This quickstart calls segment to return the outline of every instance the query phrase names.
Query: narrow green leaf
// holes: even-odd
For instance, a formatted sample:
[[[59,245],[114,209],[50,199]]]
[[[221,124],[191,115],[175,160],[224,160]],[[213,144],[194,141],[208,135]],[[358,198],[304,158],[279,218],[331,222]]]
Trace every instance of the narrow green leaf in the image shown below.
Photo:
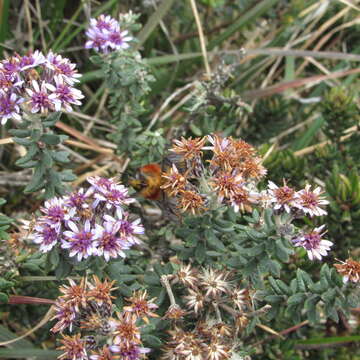
[[[17,338],[19,335],[16,334],[10,331],[5,327],[1,325],[0,326],[0,342],[3,342]],[[11,346],[14,346],[24,348],[32,348],[34,347],[32,343],[26,339],[20,339],[13,345]]]
[[[174,2],[174,0],[163,0],[157,8],[156,10],[151,16],[148,21],[140,32],[137,36],[139,42],[137,46],[137,49],[143,45],[144,43],[151,34],[152,32],[160,22],[161,20],[166,14],[170,9],[172,5]]]
[[[60,351],[52,350],[48,350],[29,348],[23,348],[19,346],[15,347],[17,348],[11,349],[0,349],[0,357],[9,359],[22,359],[26,358],[35,357],[38,359],[43,359],[48,360],[55,359],[63,353]]]
[[[309,128],[300,138],[295,141],[292,147],[292,150],[296,151],[304,148],[310,145],[311,142],[323,124],[324,123],[324,119],[322,117],[318,117],[312,124]]]
[[[334,344],[339,343],[356,342],[360,341],[360,335],[356,335],[352,336],[334,337],[317,338],[315,338],[304,340],[299,340],[295,342],[298,344],[305,344],[309,345],[312,344],[316,345],[323,344]]]
[[[280,0],[263,0],[252,8],[245,11],[243,16],[242,16],[235,22],[231,25],[215,39],[209,43],[208,48],[210,50],[219,45],[225,40],[227,39],[235,33],[241,31],[239,30],[250,23],[255,24],[257,18],[263,14],[276,4]]]

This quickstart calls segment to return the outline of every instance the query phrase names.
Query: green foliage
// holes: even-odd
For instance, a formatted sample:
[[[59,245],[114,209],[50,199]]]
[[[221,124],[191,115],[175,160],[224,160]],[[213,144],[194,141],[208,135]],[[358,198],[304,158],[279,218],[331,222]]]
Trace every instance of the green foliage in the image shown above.
[[[333,141],[338,142],[341,136],[343,136],[346,129],[358,124],[360,120],[360,113],[357,105],[354,99],[354,95],[349,94],[344,88],[338,87],[334,87],[325,94],[324,101],[321,102],[321,110],[322,114],[325,119],[325,126],[323,130],[327,137]]]
[[[149,109],[145,97],[151,90],[149,83],[155,80],[153,76],[149,74],[147,65],[143,61],[139,52],[131,51],[117,52],[111,53],[104,57],[98,56],[92,57],[92,61],[96,64],[101,66],[101,70],[105,77],[106,83],[110,96],[110,100],[109,105],[112,110],[113,116],[111,121],[116,127],[116,131],[108,136],[117,145],[119,153],[124,153],[129,155],[137,154],[139,160],[146,151],[149,161],[159,161],[163,150],[164,144],[160,132],[145,131],[146,124],[140,117]],[[149,148],[144,147],[149,144],[153,151],[149,153]]]
[[[46,191],[41,195],[45,198],[51,198],[58,194],[60,195],[64,193],[65,189],[63,182],[73,181],[75,178],[70,170],[57,170],[56,165],[63,165],[70,162],[68,152],[61,150],[57,150],[54,146],[61,144],[69,137],[54,133],[49,129],[60,119],[61,112],[51,114],[42,121],[34,117],[32,121],[28,120],[23,120],[18,129],[13,129],[9,131],[14,137],[16,143],[25,147],[27,151],[25,155],[16,162],[16,165],[23,168],[33,168],[33,175],[31,180],[25,189],[25,193],[32,193],[43,189]]]
[[[360,304],[360,297],[355,295],[347,296],[344,292],[343,281],[334,268],[330,269],[327,264],[323,264],[321,268],[318,281],[314,281],[305,270],[297,269],[296,276],[286,284],[280,279],[276,279],[270,276],[268,279],[267,289],[258,293],[258,297],[271,304],[272,308],[267,316],[269,320],[282,316],[286,317],[295,323],[302,321],[305,317],[313,324],[318,323],[320,319],[320,312],[324,310],[325,316],[336,322],[339,322],[339,312],[349,315],[349,308]]]

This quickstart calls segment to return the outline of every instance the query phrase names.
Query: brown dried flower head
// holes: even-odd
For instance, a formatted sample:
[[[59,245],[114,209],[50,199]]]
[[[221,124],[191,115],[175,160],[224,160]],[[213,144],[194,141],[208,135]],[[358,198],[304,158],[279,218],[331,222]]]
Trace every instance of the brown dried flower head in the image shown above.
[[[198,283],[198,274],[196,270],[192,268],[190,264],[186,265],[182,264],[180,268],[177,272],[176,277],[184,286],[188,286],[192,288],[196,287]]]
[[[230,297],[233,302],[239,310],[243,310],[246,305],[250,302],[250,298],[249,291],[248,289],[241,289],[237,288],[233,290],[232,291]]]
[[[140,291],[135,292],[133,296],[125,299],[131,304],[124,307],[124,311],[129,312],[135,314],[137,318],[142,318],[145,322],[149,323],[147,316],[152,317],[158,317],[158,315],[152,311],[158,308],[158,306],[152,302],[156,299],[147,300],[147,291]]]
[[[240,188],[237,193],[231,198],[230,203],[234,209],[235,212],[241,211],[242,212],[251,212],[252,210],[252,206],[257,203],[259,202],[259,194],[254,192],[251,192],[244,188]]]
[[[221,341],[217,340],[215,340],[210,343],[204,350],[205,355],[205,359],[210,360],[221,360],[230,359],[232,355],[232,352],[230,347],[226,345],[221,343]]]
[[[172,167],[166,172],[162,174],[162,180],[163,178],[161,189],[162,189],[170,196],[176,196],[180,191],[184,190],[187,182],[186,175],[181,174],[177,168],[175,164],[172,164]]]
[[[178,208],[179,208],[181,212],[187,212],[187,211],[193,214],[194,215],[201,213],[207,210],[205,203],[204,197],[200,195],[200,194],[194,191],[190,190],[183,190],[185,191],[180,191],[179,195],[179,199]]]
[[[80,307],[86,307],[87,295],[86,285],[86,281],[83,277],[78,285],[72,279],[68,279],[70,285],[64,285],[59,288],[59,290],[62,294],[60,297],[65,300],[69,303],[74,306],[78,312]]]
[[[225,171],[219,171],[212,179],[209,184],[217,193],[219,201],[220,203],[225,199],[231,200],[235,197],[238,192],[241,192],[243,184],[243,179],[241,175],[235,175],[229,172]]]
[[[117,318],[109,320],[112,330],[113,328],[113,334],[115,335],[114,340],[114,344],[117,345],[124,341],[130,342],[141,343],[140,329],[136,324],[137,318],[134,314],[130,313],[117,313]]]
[[[170,306],[164,316],[164,318],[174,320],[184,319],[183,318],[187,313],[187,311],[183,310],[179,305],[175,304],[174,305],[170,305]]]
[[[64,335],[62,340],[59,341],[64,345],[58,347],[58,349],[63,351],[63,354],[59,356],[59,359],[63,359],[65,360],[70,359],[83,360],[87,360],[88,358],[84,341],[81,338],[81,334],[77,334],[73,336],[68,336]]]
[[[115,280],[110,282],[110,281],[105,280],[101,282],[98,277],[94,274],[93,279],[94,284],[90,283],[88,284],[89,290],[87,294],[88,298],[93,300],[100,305],[105,304],[112,304],[112,299],[116,298],[115,297],[110,295],[111,292],[117,289],[117,287],[113,287],[114,283],[116,282]]]
[[[188,291],[188,295],[184,296],[184,300],[186,301],[186,306],[191,309],[198,315],[199,311],[203,309],[205,301],[205,296],[197,289],[190,289],[189,287]]]
[[[201,138],[197,138],[191,139],[193,138],[186,139],[182,136],[181,140],[175,140],[173,141],[175,145],[174,145],[170,151],[174,152],[177,154],[181,155],[184,159],[188,160],[192,160],[196,158],[201,157],[203,154],[201,150],[202,150],[206,141],[206,137]]]
[[[244,315],[240,315],[236,317],[235,322],[235,327],[238,329],[243,329],[247,326],[249,322],[248,318]]]
[[[343,276],[343,281],[346,282],[350,281],[356,283],[360,281],[360,263],[350,258],[345,261],[346,262],[340,261],[342,263],[338,264],[334,264],[334,265],[339,273]]]
[[[220,295],[229,292],[230,288],[230,284],[227,280],[229,273],[224,271],[219,270],[210,268],[206,269],[203,269],[200,275],[200,286],[204,289],[206,298],[210,297],[214,299]]]

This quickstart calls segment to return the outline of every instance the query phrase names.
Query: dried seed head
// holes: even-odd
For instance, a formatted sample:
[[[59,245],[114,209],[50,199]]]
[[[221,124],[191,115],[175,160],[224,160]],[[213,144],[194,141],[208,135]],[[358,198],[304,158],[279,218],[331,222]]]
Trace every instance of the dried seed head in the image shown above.
[[[125,306],[124,309],[125,312],[129,312],[135,314],[137,318],[143,318],[144,322],[148,322],[147,316],[154,317],[158,317],[158,315],[152,311],[158,308],[158,306],[152,302],[156,299],[147,300],[147,290],[143,291],[136,291],[132,297],[126,299],[130,304],[129,306]]]
[[[343,276],[343,281],[346,282],[350,281],[356,283],[360,282],[360,263],[350,258],[345,261],[346,262],[340,261],[342,263],[338,264],[334,264],[334,265],[339,273]]]
[[[204,289],[205,293],[205,298],[210,297],[214,299],[220,295],[229,292],[230,288],[230,284],[227,280],[229,273],[214,269],[210,268],[206,269],[203,269],[200,275],[200,286]]]
[[[137,318],[134,314],[128,313],[123,314],[121,313],[117,313],[117,319],[111,319],[110,322],[111,327],[115,336],[114,340],[114,344],[117,345],[124,341],[130,342],[134,342],[139,344],[141,343],[140,338],[140,329],[136,324]]]
[[[93,299],[96,303],[100,305],[100,306],[104,304],[112,304],[112,299],[116,298],[115,297],[110,295],[111,292],[117,289],[118,288],[113,287],[115,281],[110,282],[106,280],[105,279],[102,283],[96,275],[95,276],[94,274],[93,279],[94,284],[90,283],[88,284],[89,290],[87,294],[87,295],[89,299]]]
[[[184,296],[185,302],[186,300],[186,306],[193,310],[197,315],[201,309],[202,310],[204,306],[205,301],[205,297],[204,296],[198,289],[192,289],[188,288],[188,295]]]
[[[193,214],[194,215],[201,213],[207,210],[205,203],[204,197],[202,196],[198,193],[194,191],[190,190],[179,191],[179,201],[178,206],[181,212],[189,212]]]
[[[249,293],[248,289],[243,289],[235,288],[231,293],[230,297],[233,302],[239,310],[243,310],[244,308],[248,303],[250,299]]]
[[[171,150],[170,151],[174,152],[182,156],[187,160],[191,160],[202,156],[202,152],[201,150],[206,142],[206,138],[207,137],[191,139],[193,138],[186,139],[182,136],[181,140],[174,140],[174,144],[175,144]]]
[[[170,306],[164,316],[164,318],[174,320],[178,320],[183,318],[187,313],[185,310],[181,309],[179,305],[175,304]]]
[[[203,347],[204,351],[207,360],[221,360],[230,359],[232,355],[231,349],[229,346],[222,344],[218,339],[214,341],[213,341],[208,345]]]
[[[185,265],[183,263],[177,273],[177,278],[184,286],[188,286],[192,288],[196,287],[198,283],[198,275],[196,270],[191,268],[191,264]]]
[[[86,350],[85,341],[81,339],[81,334],[77,334],[73,336],[69,336],[63,335],[63,339],[59,341],[64,345],[58,347],[58,349],[63,351],[63,354],[59,356],[59,359],[63,359],[65,360],[70,359],[83,360],[87,360],[88,358]]]
[[[236,317],[235,322],[235,327],[240,330],[245,328],[248,324],[249,322],[248,318],[244,315],[240,315]]]
[[[182,190],[184,190],[187,182],[186,175],[181,174],[178,170],[175,164],[172,164],[172,166],[167,172],[162,174],[163,184],[161,187],[169,196],[175,196]]]

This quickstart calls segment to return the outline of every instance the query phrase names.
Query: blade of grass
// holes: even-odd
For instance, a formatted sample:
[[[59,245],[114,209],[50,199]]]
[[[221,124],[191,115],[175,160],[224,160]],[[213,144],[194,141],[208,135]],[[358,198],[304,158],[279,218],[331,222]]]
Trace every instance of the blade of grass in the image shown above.
[[[320,82],[325,80],[338,78],[343,77],[349,75],[360,73],[360,68],[357,68],[348,70],[335,72],[328,75],[317,75],[302,79],[298,79],[293,81],[279,83],[275,85],[262,89],[244,92],[242,95],[244,99],[251,99],[264,97],[273,95],[274,94],[281,93],[289,89],[294,88],[300,87],[305,85],[312,86]]]
[[[1,0],[0,3],[0,43],[4,43],[7,37],[8,33],[8,28],[9,20],[8,22],[9,12],[9,8],[10,0]],[[1,48],[0,46],[0,54],[2,54],[3,50],[2,46]]]
[[[10,331],[5,327],[1,325],[0,326],[0,342],[3,342],[14,339],[18,337],[18,335]],[[25,339],[22,339],[17,342],[17,346],[24,348],[33,348],[33,344],[29,341]]]
[[[48,350],[28,348],[23,348],[17,347],[19,348],[11,349],[0,349],[0,357],[3,359],[22,359],[32,357],[34,357],[38,359],[47,359],[45,360],[55,359],[63,353],[60,351],[52,350]]]
[[[82,9],[83,5],[81,2],[80,4],[68,22],[62,31],[59,35],[56,40],[52,45],[51,48],[55,51],[59,50],[59,45],[68,32],[69,30],[73,25],[75,21],[78,17],[79,16]]]
[[[339,343],[356,341],[360,341],[360,335],[355,335],[353,336],[333,337],[318,338],[314,338],[303,340],[299,340],[295,342],[298,344],[324,344]]]
[[[360,61],[360,55],[335,52],[308,51],[298,50],[287,50],[276,48],[265,48],[263,49],[252,49],[246,50],[245,58],[248,56],[261,56],[265,55],[272,56],[283,56],[306,57],[323,58],[337,60]],[[149,58],[144,60],[150,65],[163,65],[186,60],[192,60],[202,56],[202,52],[193,52],[191,53],[186,53],[175,55],[173,54]],[[99,69],[82,74],[84,75],[80,79],[80,83],[85,83],[102,78],[102,73]],[[217,51],[209,52],[208,55],[235,54],[239,53],[238,49],[231,51]]]
[[[292,148],[295,151],[300,150],[308,146],[316,135],[319,130],[323,124],[324,123],[324,119],[322,117],[318,117],[303,135],[293,143]]]
[[[139,42],[136,47],[137,49],[140,48],[151,34],[152,32],[156,27],[169,10],[174,2],[174,0],[163,0],[159,6],[158,6],[156,11],[151,15],[148,21],[137,36]]]
[[[217,38],[210,42],[208,47],[210,51],[221,43],[250,22],[255,23],[255,19],[260,16],[264,13],[280,0],[263,0],[252,8],[245,12],[245,14],[241,17],[234,23],[231,25],[222,33]]]

